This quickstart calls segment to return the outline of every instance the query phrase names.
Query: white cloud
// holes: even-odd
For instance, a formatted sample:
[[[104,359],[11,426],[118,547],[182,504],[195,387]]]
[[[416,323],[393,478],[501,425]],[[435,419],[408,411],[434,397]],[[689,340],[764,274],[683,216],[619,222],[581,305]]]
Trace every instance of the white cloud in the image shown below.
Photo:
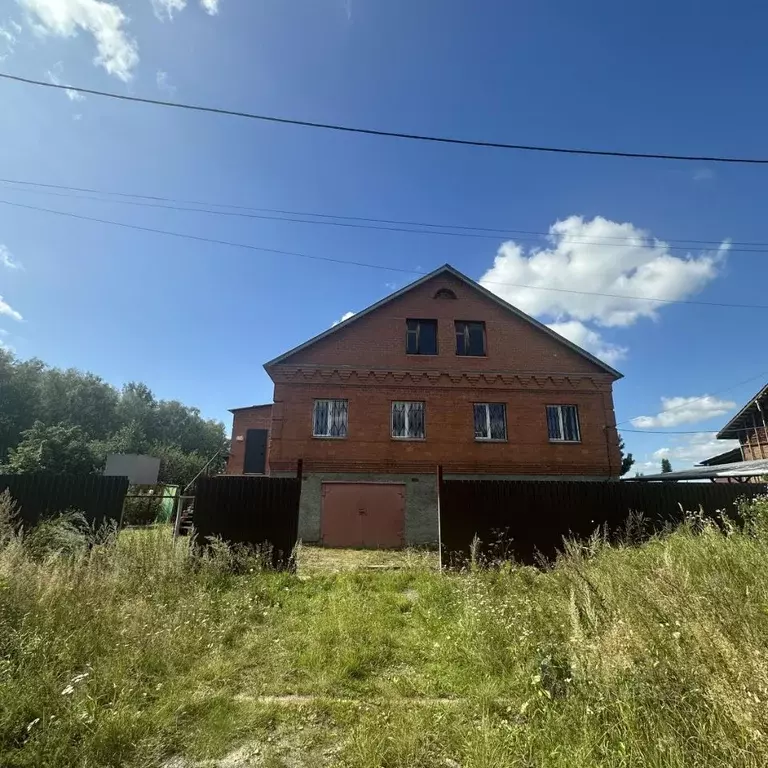
[[[218,14],[219,8],[219,0],[200,0],[200,4],[203,9],[210,15],[214,15]]]
[[[61,78],[63,74],[63,67],[62,62],[58,62],[52,69],[47,71],[46,74],[50,82],[56,85],[61,85]],[[70,101],[79,102],[85,100],[85,95],[77,91],[68,88],[64,91]]]
[[[661,397],[662,409],[656,416],[640,416],[631,420],[632,425],[638,428],[647,429],[658,427],[668,428],[684,424],[692,424],[725,415],[736,407],[736,402],[723,400],[710,395],[706,395],[698,397]]]
[[[588,221],[580,216],[573,216],[555,222],[549,229],[548,247],[527,249],[511,240],[500,245],[492,267],[479,280],[483,286],[529,314],[545,318],[581,339],[587,348],[598,349],[615,360],[625,356],[628,349],[605,343],[593,329],[569,324],[576,320],[582,324],[591,322],[604,327],[629,327],[642,318],[657,319],[661,303],[636,299],[654,298],[676,301],[694,295],[719,275],[730,245],[725,241],[714,251],[697,254],[673,255],[668,245],[630,223],[619,223],[598,216]]]
[[[10,352],[14,352],[15,348],[11,345],[4,341],[4,337],[8,337],[10,335],[9,332],[3,329],[0,329],[0,350],[6,350]]]
[[[580,347],[590,352],[610,365],[614,365],[627,356],[627,348],[605,341],[599,333],[589,328],[578,320],[571,320],[566,322],[551,323],[548,327]]]
[[[0,25],[0,40],[4,41],[9,49],[12,51],[17,41],[17,35],[4,25]]]
[[[170,83],[169,75],[166,71],[158,70],[156,74],[156,84],[159,90],[163,91],[170,94],[175,94],[177,88]]]
[[[550,247],[525,253],[523,247],[510,240],[502,244],[491,268],[479,280],[485,287],[528,313],[549,316],[556,320],[567,318],[594,322],[607,327],[630,326],[643,317],[656,318],[659,306],[656,302],[621,298],[625,296],[679,300],[695,294],[718,275],[730,244],[724,242],[715,252],[703,253],[697,257],[672,255],[667,244],[629,223],[617,223],[598,216],[590,221],[576,215],[552,224],[549,230]],[[537,288],[555,288],[564,291],[583,291],[594,295],[541,290]],[[596,296],[595,293],[617,294],[619,298]],[[514,287],[521,284],[534,286],[538,289]]]
[[[0,296],[0,315],[5,315],[17,321],[22,321],[23,319],[22,315],[16,310],[4,301],[2,296]]]
[[[349,319],[355,315],[355,312],[349,311],[344,313],[340,319],[333,322],[331,327],[334,327],[339,324]]]
[[[117,4],[103,0],[16,0],[28,12],[34,29],[42,34],[71,38],[84,31],[92,35],[96,44],[98,54],[94,60],[95,64],[102,67],[110,74],[126,82],[132,78],[132,74],[139,61],[138,47],[135,40],[127,35],[124,28],[129,20]]]
[[[21,263],[15,260],[6,245],[0,244],[0,266],[14,270],[18,270],[22,269]]]
[[[161,20],[168,19],[172,19],[174,12],[182,11],[186,6],[187,0],[151,0],[156,17]]]
[[[662,458],[668,458],[675,469],[682,469],[687,468],[717,454],[739,447],[739,442],[735,440],[718,440],[713,433],[702,432],[691,435],[677,437],[672,445],[657,449],[651,456],[655,461],[655,466],[659,465]]]

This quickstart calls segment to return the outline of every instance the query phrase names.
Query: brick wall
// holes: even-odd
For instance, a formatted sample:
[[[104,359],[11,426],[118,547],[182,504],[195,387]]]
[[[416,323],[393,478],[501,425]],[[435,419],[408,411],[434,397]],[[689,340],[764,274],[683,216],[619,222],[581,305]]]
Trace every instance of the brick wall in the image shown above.
[[[436,464],[443,464],[446,472],[501,475],[618,476],[620,463],[612,398],[613,374],[454,277],[444,273],[268,369],[275,385],[270,452],[271,471],[292,471],[301,457],[308,472],[433,472]],[[324,398],[346,398],[349,402],[349,437],[338,440],[311,437],[313,401]],[[426,439],[418,442],[393,439],[390,432],[391,402],[397,400],[426,402]],[[484,442],[474,440],[473,404],[479,402],[506,403],[508,441]],[[545,407],[554,404],[578,405],[582,440],[577,444],[551,443],[548,438]],[[405,354],[405,326],[408,318],[438,320],[438,355],[432,356]],[[486,322],[487,355],[481,358],[455,355],[455,320]],[[432,298],[441,287],[454,291],[456,299]]]
[[[290,471],[302,457],[306,471],[429,472],[442,463],[446,472],[464,472],[480,474],[537,474],[602,476],[617,475],[620,463],[614,430],[605,430],[606,424],[614,424],[611,391],[526,391],[503,389],[363,387],[314,384],[306,385],[284,384],[276,386],[270,463],[273,470]],[[344,439],[312,438],[312,411],[315,398],[338,398],[349,400],[348,437]],[[390,410],[392,400],[425,401],[426,436],[424,440],[392,439],[390,431]],[[484,442],[474,440],[473,404],[477,402],[502,402],[506,404],[508,441],[504,442]],[[578,405],[582,442],[575,444],[549,442],[545,407],[552,404]]]
[[[226,474],[242,474],[244,466],[246,438],[248,429],[264,429],[271,430],[272,412],[272,404],[255,406],[248,408],[237,409],[233,411],[233,425],[230,454],[226,469]],[[269,472],[269,443],[268,441],[266,463],[266,472]]]
[[[383,307],[290,357],[285,363],[294,366],[318,365],[325,366],[347,365],[360,368],[459,371],[533,371],[545,373],[587,373],[606,376],[605,370],[515,315],[453,276],[439,276],[395,299]],[[406,318],[438,320],[438,356],[405,355],[405,322]],[[486,322],[487,357],[464,357],[455,355],[455,320],[477,320]],[[434,299],[434,294],[441,288],[450,288],[458,299]]]

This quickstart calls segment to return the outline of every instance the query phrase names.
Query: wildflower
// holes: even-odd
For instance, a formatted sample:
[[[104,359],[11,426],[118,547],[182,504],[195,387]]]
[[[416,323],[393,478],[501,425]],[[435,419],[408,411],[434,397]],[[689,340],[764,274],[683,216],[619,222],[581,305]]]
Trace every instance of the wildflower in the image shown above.
[[[40,722],[40,718],[38,717],[31,721],[26,727],[27,732],[30,732],[34,726]]]

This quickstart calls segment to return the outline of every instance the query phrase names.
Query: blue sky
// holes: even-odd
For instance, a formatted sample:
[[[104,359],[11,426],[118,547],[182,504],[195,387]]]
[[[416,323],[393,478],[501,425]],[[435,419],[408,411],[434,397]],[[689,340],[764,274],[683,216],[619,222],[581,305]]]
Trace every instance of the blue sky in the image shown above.
[[[553,233],[481,239],[379,231],[191,213],[50,195],[0,183],[0,200],[271,248],[425,272],[447,261],[608,360],[626,375],[615,387],[617,419],[646,416],[633,427],[697,431],[693,435],[624,434],[646,473],[666,454],[680,468],[728,446],[710,435],[768,379],[764,350],[765,310],[638,302],[511,287],[508,283],[713,302],[765,304],[765,254],[739,252],[727,242],[768,241],[761,205],[768,169],[534,154],[412,143],[160,109],[0,82],[0,177],[246,206]],[[753,4],[592,3],[316,0],[14,0],[0,9],[0,71],[122,93],[391,130],[512,142],[661,152],[767,156],[764,94],[768,57],[764,39],[768,11]],[[53,364],[93,370],[115,384],[142,379],[161,397],[180,399],[228,422],[229,407],[271,400],[271,386],[261,364],[406,283],[411,276],[171,238],[0,204],[0,342]],[[685,249],[692,238],[710,245]]]

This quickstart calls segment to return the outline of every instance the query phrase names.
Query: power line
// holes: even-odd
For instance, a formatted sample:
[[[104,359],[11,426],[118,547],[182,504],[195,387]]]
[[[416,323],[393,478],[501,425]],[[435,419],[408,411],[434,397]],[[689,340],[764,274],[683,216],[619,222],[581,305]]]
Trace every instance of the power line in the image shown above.
[[[621,433],[650,434],[677,435],[700,434],[716,434],[720,432],[720,430],[697,430],[685,431],[663,430],[644,430],[622,429]],[[755,428],[739,428],[728,431],[739,432],[751,431]]]
[[[251,113],[242,111],[132,96],[70,85],[58,84],[4,73],[0,73],[0,78],[24,84],[80,93],[124,101],[254,120],[341,132],[445,144],[543,153],[677,161],[764,165],[768,164],[768,158],[756,158],[635,152],[517,144],[408,133],[380,130]]]
[[[215,203],[207,203],[144,195],[4,179],[0,178],[0,183],[10,185],[9,189],[15,192],[23,192],[76,199],[205,214],[243,218],[394,232],[482,239],[498,241],[507,237],[513,238],[518,242],[539,242],[539,238],[548,238],[552,233],[523,230],[483,228],[381,219],[264,208],[252,208]],[[691,251],[691,245],[670,245],[667,240],[662,244],[642,242],[636,243],[618,242],[600,242],[604,239],[612,241],[620,238],[608,236],[595,240],[569,237],[561,239],[558,244],[565,244],[638,248]],[[735,244],[729,241],[728,253],[768,253],[768,243],[740,243],[744,245],[763,245],[765,248],[736,249],[729,247]],[[722,247],[723,241],[679,240],[708,247],[713,250]],[[473,231],[437,231],[433,229],[415,229],[410,226],[466,230]],[[214,209],[207,206],[240,208],[235,211]],[[308,216],[321,218],[320,220],[303,218]],[[534,240],[519,235],[536,236]],[[114,196],[120,199],[110,199],[102,196]],[[355,222],[376,222],[379,224],[368,224]],[[23,185],[20,189],[12,185]],[[337,222],[331,219],[344,219]],[[497,234],[484,234],[493,231]],[[44,187],[39,189],[26,187]]]
[[[737,388],[758,379],[764,380],[768,375],[768,370],[737,383],[705,395],[688,400],[685,402],[667,409],[662,413],[667,413],[687,407],[693,403],[705,400],[709,398]],[[643,416],[636,416],[616,423],[613,427],[614,428],[626,423],[633,421],[638,418],[643,418]],[[651,432],[644,430],[637,430],[642,433]],[[629,432],[634,430],[622,430]]]
[[[426,273],[415,270],[371,263],[346,260],[329,257],[283,250],[195,235],[94,217],[19,203],[0,199],[0,204],[30,210],[129,229],[230,247],[239,248],[340,264],[370,268],[422,276]],[[768,309],[768,305],[727,303],[692,300],[680,300],[583,291],[545,286],[511,283],[499,281],[483,281],[488,284],[525,289],[548,291],[562,293],[671,304],[679,304],[746,309]]]

